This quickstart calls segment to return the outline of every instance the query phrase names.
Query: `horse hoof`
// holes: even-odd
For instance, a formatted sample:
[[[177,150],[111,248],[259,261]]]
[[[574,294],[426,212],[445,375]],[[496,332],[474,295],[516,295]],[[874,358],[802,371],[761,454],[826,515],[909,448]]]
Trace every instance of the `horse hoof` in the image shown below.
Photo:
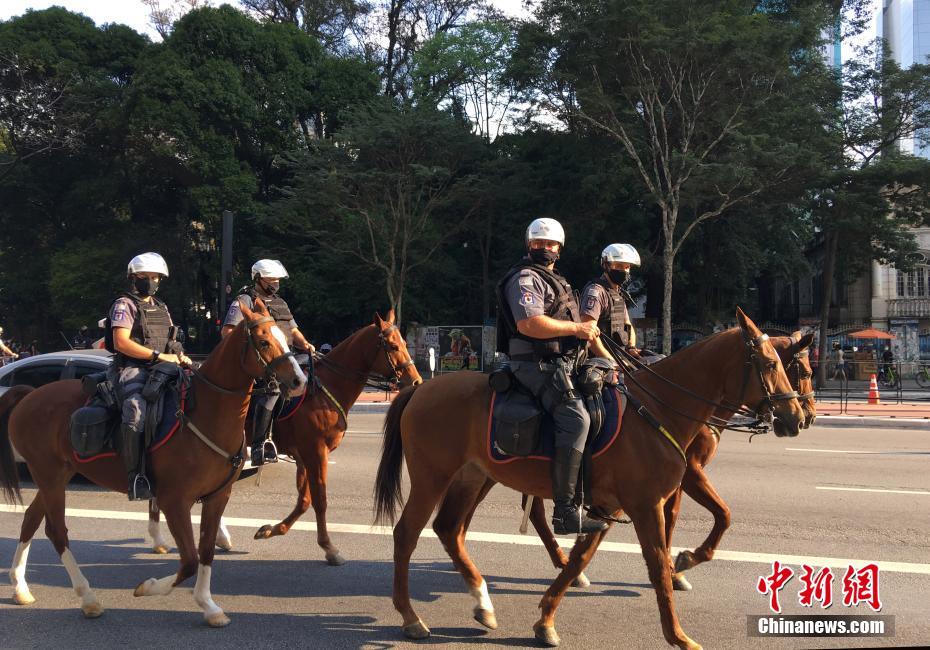
[[[168,546],[161,544],[153,546],[152,552],[156,554],[167,554],[169,551]]]
[[[82,605],[82,611],[85,618],[91,619],[100,617],[104,612],[104,610],[100,604],[95,602],[87,605]]]
[[[691,639],[689,637],[685,636],[682,642],[676,644],[681,648],[685,650],[702,650],[702,646]]]
[[[692,586],[683,574],[678,573],[672,576],[673,589],[677,591],[692,591]]]
[[[135,589],[133,593],[134,597],[140,597],[148,595],[149,589],[153,585],[158,581],[154,578],[150,578],[145,581],[139,584]]]
[[[590,581],[584,573],[580,573],[573,581],[571,586],[575,587],[584,589],[590,586]]]
[[[698,561],[692,552],[688,550],[683,550],[677,555],[675,563],[674,570],[677,574],[698,565]]]
[[[536,640],[546,647],[557,647],[560,643],[560,639],[554,627],[534,625],[534,631]]]
[[[326,554],[326,561],[329,566],[340,566],[345,565],[346,561],[341,555],[338,551],[336,552]]]
[[[14,592],[13,600],[15,604],[20,605],[29,605],[35,603],[36,600],[33,596],[28,590],[24,591],[18,591],[18,590]]]
[[[206,617],[206,621],[209,626],[216,628],[223,627],[227,626],[230,622],[230,618],[222,612],[217,613],[213,614]]]
[[[405,637],[415,640],[420,640],[428,638],[430,635],[430,630],[420,619],[402,628]]]
[[[226,551],[230,551],[233,547],[231,540],[216,540],[215,546],[220,549]]]
[[[267,539],[273,536],[273,527],[270,525],[264,525],[255,533],[254,538],[255,540]]]
[[[485,627],[492,630],[497,629],[498,625],[494,611],[479,608],[475,608],[474,613],[474,619]]]

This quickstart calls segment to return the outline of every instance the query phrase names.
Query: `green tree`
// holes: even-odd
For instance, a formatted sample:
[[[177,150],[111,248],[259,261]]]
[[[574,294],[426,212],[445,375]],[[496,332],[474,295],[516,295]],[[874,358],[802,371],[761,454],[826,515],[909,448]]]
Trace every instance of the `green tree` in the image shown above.
[[[541,89],[544,106],[560,115],[572,129],[594,129],[611,137],[637,171],[638,183],[655,207],[661,227],[664,352],[670,352],[675,259],[690,235],[704,224],[767,194],[784,196],[791,183],[804,177],[816,154],[809,141],[822,139],[816,94],[811,93],[808,71],[822,67],[816,48],[824,29],[836,19],[829,6],[816,2],[796,3],[783,7],[771,2],[751,8],[739,0],[722,2],[671,0],[594,4],[580,0],[546,0],[537,12],[536,21],[524,31],[521,51],[513,68],[516,74]]]
[[[401,320],[406,288],[411,276],[432,260],[447,239],[467,223],[479,205],[474,169],[485,154],[483,143],[452,117],[430,109],[395,109],[390,102],[380,101],[358,110],[353,121],[334,142],[320,142],[311,152],[294,160],[293,177],[282,190],[284,197],[272,207],[264,222],[274,225],[278,232],[301,237],[376,271],[386,291],[390,306]]]

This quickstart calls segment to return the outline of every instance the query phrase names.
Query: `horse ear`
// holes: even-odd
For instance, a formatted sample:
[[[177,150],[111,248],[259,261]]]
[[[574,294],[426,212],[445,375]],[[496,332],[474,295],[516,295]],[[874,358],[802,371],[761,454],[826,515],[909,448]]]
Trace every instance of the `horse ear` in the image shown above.
[[[378,312],[375,312],[373,320],[373,324],[379,328],[379,329],[383,329],[384,321]]]
[[[801,338],[798,344],[799,351],[805,350],[811,346],[813,342],[815,333],[811,332]]]
[[[261,314],[268,314],[267,308],[264,302],[260,298],[256,298],[254,304],[254,312]]]
[[[737,307],[736,313],[739,324],[742,329],[755,337],[762,333],[755,324],[743,311],[740,307]]]
[[[393,308],[391,308],[388,313],[385,322],[389,324],[393,324],[395,320],[395,312]]]
[[[254,313],[242,300],[238,300],[239,307],[241,312],[245,318],[250,320],[254,318]]]

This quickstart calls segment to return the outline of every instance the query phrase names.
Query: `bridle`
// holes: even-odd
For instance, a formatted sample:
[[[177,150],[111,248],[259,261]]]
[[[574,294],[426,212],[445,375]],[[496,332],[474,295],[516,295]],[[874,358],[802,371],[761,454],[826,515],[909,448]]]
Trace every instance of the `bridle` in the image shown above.
[[[749,373],[754,369],[758,377],[763,394],[762,398],[753,411],[753,415],[770,424],[774,419],[775,402],[793,399],[800,399],[797,389],[777,394],[765,381],[763,369],[764,358],[760,354],[760,349],[769,338],[767,334],[762,334],[754,338],[749,338],[745,330],[741,330],[743,339],[749,350],[749,358],[744,366],[745,370],[739,401],[741,405],[743,396],[748,385]],[[746,410],[739,406],[736,413],[744,412]]]
[[[257,326],[269,322],[275,322],[271,316],[264,316],[252,322],[245,318],[246,335],[246,341],[243,345],[241,357],[241,365],[248,376],[253,380],[264,380],[266,390],[275,391],[280,387],[276,377],[275,369],[289,358],[293,358],[294,354],[289,350],[276,357],[269,362],[264,361],[259,349],[252,336],[252,332]],[[252,383],[244,390],[231,390],[222,387],[205,377],[199,369],[193,367],[192,371],[194,375],[212,389],[223,394],[247,394],[252,388]],[[246,359],[250,346],[263,369],[263,375],[255,376],[245,370],[246,364]]]
[[[322,355],[315,353],[313,357],[316,363],[325,367],[337,375],[352,381],[357,381],[365,386],[385,390],[392,390],[399,381],[405,369],[414,365],[414,361],[410,359],[403,363],[397,365],[392,359],[390,345],[387,339],[388,334],[399,329],[396,323],[378,333],[378,348],[384,352],[387,364],[391,371],[391,375],[384,375],[372,372],[367,373],[348,368],[332,361],[328,355]]]
[[[809,347],[794,353],[790,362],[785,366],[786,374],[792,367],[795,371],[796,382],[795,383],[797,390],[801,390],[801,382],[804,378],[802,375],[802,365],[799,359],[809,357]],[[798,400],[812,400],[815,396],[814,390],[808,392],[799,394]],[[800,339],[796,340],[792,337],[791,340],[796,345],[800,343]]]

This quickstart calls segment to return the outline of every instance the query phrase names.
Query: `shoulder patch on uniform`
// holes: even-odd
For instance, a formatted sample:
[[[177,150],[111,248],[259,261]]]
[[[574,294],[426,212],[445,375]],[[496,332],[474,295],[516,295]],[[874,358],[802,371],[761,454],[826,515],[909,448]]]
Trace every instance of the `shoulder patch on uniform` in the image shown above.
[[[129,319],[129,311],[128,307],[125,303],[122,302],[115,304],[111,318],[112,323],[125,321]]]
[[[521,286],[531,287],[534,286],[533,277],[526,275],[524,276],[520,276],[517,283]]]
[[[588,310],[595,309],[597,302],[595,295],[589,295],[586,299],[584,309]]]
[[[521,291],[520,304],[524,306],[529,306],[535,304],[535,299],[532,293],[528,291]]]

